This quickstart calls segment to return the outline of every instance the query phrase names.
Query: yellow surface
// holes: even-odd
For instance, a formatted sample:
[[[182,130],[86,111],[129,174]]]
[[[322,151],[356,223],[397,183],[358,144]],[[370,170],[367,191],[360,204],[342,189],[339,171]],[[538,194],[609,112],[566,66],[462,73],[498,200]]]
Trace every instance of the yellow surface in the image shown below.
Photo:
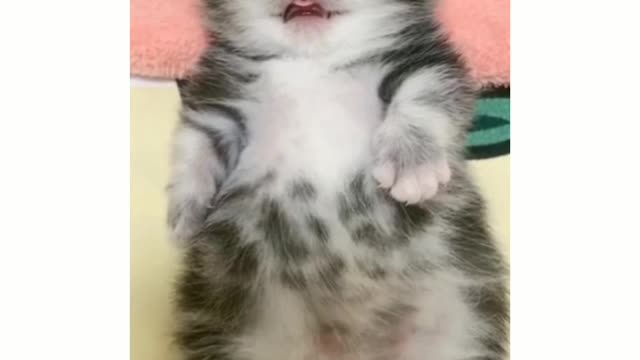
[[[175,123],[179,102],[177,90],[173,88],[147,88],[143,89],[132,89],[131,96],[131,266],[131,360],[168,360],[179,359],[174,348],[170,347],[171,321],[171,286],[177,267],[177,256],[167,238],[165,225],[166,199],[164,190],[168,175],[168,160],[170,136]]]
[[[165,223],[166,200],[164,189],[167,182],[170,137],[176,121],[179,102],[178,90],[172,88],[132,88],[131,94],[131,360],[175,360],[179,359],[171,343],[170,335],[172,330],[171,311],[171,287],[177,268],[177,252],[168,241]],[[509,255],[509,234],[510,156],[496,159],[473,162],[472,167],[477,180],[488,202],[492,227],[505,253]]]

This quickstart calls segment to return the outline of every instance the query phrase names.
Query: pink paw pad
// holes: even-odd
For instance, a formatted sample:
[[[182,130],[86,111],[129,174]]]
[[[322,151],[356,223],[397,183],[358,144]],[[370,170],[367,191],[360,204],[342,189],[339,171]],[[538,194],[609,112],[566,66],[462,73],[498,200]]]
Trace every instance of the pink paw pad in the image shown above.
[[[442,160],[434,165],[423,165],[398,173],[394,165],[390,163],[386,163],[374,168],[373,175],[382,188],[389,189],[392,197],[398,201],[410,204],[414,204],[431,199],[437,194],[439,189],[450,181],[451,175],[450,167],[446,161]]]

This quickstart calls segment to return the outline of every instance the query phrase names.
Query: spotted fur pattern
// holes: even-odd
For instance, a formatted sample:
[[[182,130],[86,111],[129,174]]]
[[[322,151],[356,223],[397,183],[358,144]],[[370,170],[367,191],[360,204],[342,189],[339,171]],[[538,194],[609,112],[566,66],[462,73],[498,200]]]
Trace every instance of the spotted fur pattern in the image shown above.
[[[184,271],[177,284],[178,343],[187,360],[429,360],[502,359],[506,358],[508,310],[505,266],[487,228],[484,205],[470,179],[463,158],[463,147],[474,98],[464,67],[432,21],[431,4],[416,0],[337,0],[317,1],[327,8],[341,10],[321,32],[292,31],[281,19],[287,0],[206,0],[218,43],[203,57],[197,74],[179,84],[183,100],[182,121],[175,134],[171,183],[169,187],[169,222],[176,240],[185,247]]]

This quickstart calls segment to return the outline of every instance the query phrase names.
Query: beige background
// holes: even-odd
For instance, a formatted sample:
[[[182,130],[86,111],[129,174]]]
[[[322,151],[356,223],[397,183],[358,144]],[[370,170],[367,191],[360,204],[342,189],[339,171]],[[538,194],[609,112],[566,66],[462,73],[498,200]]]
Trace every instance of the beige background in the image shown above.
[[[171,311],[171,286],[177,267],[177,252],[168,241],[165,225],[166,202],[164,188],[167,182],[170,136],[177,118],[179,97],[175,87],[133,87],[131,91],[131,360],[173,360],[179,358],[171,345],[170,336],[172,330]],[[509,236],[510,156],[495,159],[472,162],[472,168],[488,202],[492,227],[505,253],[509,254]]]

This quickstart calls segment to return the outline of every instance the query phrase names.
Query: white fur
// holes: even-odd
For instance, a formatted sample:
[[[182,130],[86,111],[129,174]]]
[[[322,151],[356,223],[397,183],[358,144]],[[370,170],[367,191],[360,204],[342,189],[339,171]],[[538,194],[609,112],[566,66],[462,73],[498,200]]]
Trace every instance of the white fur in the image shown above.
[[[371,167],[373,158],[370,145],[376,130],[382,124],[384,115],[376,92],[380,69],[366,68],[351,72],[331,72],[329,63],[307,59],[288,59],[267,62],[261,70],[262,78],[250,90],[253,98],[242,105],[242,109],[248,116],[247,128],[251,141],[241,155],[235,173],[244,178],[258,179],[272,169],[278,170],[278,181],[274,186],[284,192],[288,181],[303,176],[311,178],[322,194],[338,193],[354,169]],[[390,290],[358,274],[346,274],[352,296],[366,298],[372,308],[396,296],[416,296],[415,304],[421,310],[415,320],[418,331],[406,341],[394,356],[403,360],[434,360],[455,359],[462,355],[474,354],[476,347],[471,335],[482,324],[475,320],[464,305],[461,293],[462,286],[457,279],[441,275],[428,278],[411,294],[390,294]],[[325,360],[314,344],[312,329],[315,324],[308,317],[308,310],[299,297],[276,283],[269,283],[262,299],[260,318],[254,329],[239,340],[237,350],[251,360]],[[395,196],[415,202],[436,192],[438,182],[446,182],[448,176],[445,170],[423,166],[399,179],[393,191],[404,186],[408,194]],[[368,249],[354,245],[347,233],[340,236],[342,227],[335,211],[338,199],[328,198],[322,200],[317,210],[330,227],[333,234],[331,247],[347,259],[365,255]],[[401,96],[385,121],[423,121],[426,114],[408,104],[414,98],[413,81],[399,91]],[[415,248],[417,252],[431,254],[435,260],[446,255],[446,249],[435,234],[425,234],[429,239],[415,239],[422,249]],[[344,308],[343,316],[351,325],[365,329],[370,326],[367,305]],[[434,112],[432,117],[427,117],[445,138],[446,130],[445,119]],[[395,255],[386,260],[399,271],[407,261],[404,257]],[[373,360],[378,355],[361,350],[352,359]],[[201,113],[189,115],[204,124],[216,121]],[[435,74],[425,73],[419,80],[430,81]],[[409,185],[402,182],[410,176],[415,176]]]
[[[449,117],[434,107],[426,105],[429,94],[442,94],[451,91],[451,87],[459,86],[447,77],[447,69],[441,66],[424,69],[414,74],[403,82],[402,86],[399,88],[389,109],[389,117],[391,121],[403,121],[414,123],[418,126],[427,123],[429,127],[429,132],[441,146],[447,146],[453,137],[454,133],[454,125]]]
[[[243,358],[254,360],[306,360],[313,350],[313,338],[310,328],[311,321],[308,317],[309,311],[299,297],[290,290],[276,284],[266,287],[267,292],[264,296],[257,322],[249,332],[236,341],[234,349]]]
[[[335,190],[344,185],[344,181],[355,168],[370,161],[370,141],[373,132],[382,121],[382,107],[377,98],[376,69],[362,70],[355,72],[331,72],[328,64],[308,59],[269,61],[262,70],[262,79],[253,86],[251,93],[258,94],[255,102],[247,103],[243,110],[249,114],[248,129],[252,141],[245,150],[239,164],[240,169],[247,168],[266,172],[272,166],[286,179],[304,175],[311,177],[316,182]]]
[[[180,127],[174,137],[174,143],[172,157],[171,191],[169,191],[169,208],[173,211],[180,212],[180,216],[174,222],[172,232],[174,239],[179,242],[183,242],[192,234],[193,228],[191,213],[182,210],[191,204],[204,208],[208,208],[208,202],[216,191],[216,176],[223,175],[225,170],[217,156],[211,149],[210,139],[203,133],[188,127]]]
[[[430,69],[413,76],[401,86],[386,114],[378,96],[378,86],[385,69],[371,65],[336,72],[335,67],[346,64],[356,57],[391,45],[385,36],[399,29],[395,22],[386,20],[402,9],[394,1],[377,0],[321,1],[326,8],[344,11],[344,15],[336,16],[321,32],[290,29],[283,25],[279,13],[272,10],[283,8],[289,2],[284,0],[264,1],[244,0],[232,3],[244,27],[234,34],[236,42],[252,47],[283,51],[287,56],[262,63],[257,70],[261,78],[246,89],[247,99],[234,103],[246,116],[249,142],[242,152],[229,181],[240,179],[260,179],[274,169],[278,175],[270,191],[284,193],[290,181],[302,177],[310,178],[321,195],[315,209],[331,229],[330,248],[343,257],[351,270],[355,258],[366,258],[371,249],[355,245],[336,214],[337,198],[328,194],[339,194],[357,169],[370,169],[383,187],[388,188],[396,199],[412,203],[431,198],[451,177],[446,158],[436,158],[432,161],[401,172],[388,163],[374,165],[375,155],[370,145],[376,136],[392,136],[400,124],[428,124],[429,133],[439,145],[446,146],[454,135],[447,115],[420,102],[426,86],[436,94],[448,86],[442,75],[444,69]],[[394,299],[405,301],[409,298],[419,310],[413,321],[416,331],[388,354],[373,354],[362,348],[354,354],[330,360],[454,360],[481,355],[472,335],[482,331],[483,323],[475,318],[464,301],[463,290],[468,285],[463,277],[444,272],[436,272],[407,290],[406,282],[399,282],[396,287],[383,285],[355,272],[348,272],[343,276],[348,284],[347,294],[358,301],[338,307],[333,315],[357,329],[366,330],[372,326],[371,310]],[[255,326],[237,341],[232,350],[250,360],[329,360],[318,348],[313,330],[317,324],[299,295],[272,281],[261,284],[260,309]],[[174,180],[179,188],[172,201],[180,203],[186,198],[210,197],[216,190],[211,180],[220,167],[219,160],[208,151],[209,145],[202,136],[187,129],[178,134]],[[441,265],[449,255],[438,229],[433,229],[412,240],[416,253],[429,255],[434,264]],[[234,125],[217,114],[191,112],[186,115],[200,125],[235,131]],[[386,259],[388,267],[400,273],[410,254],[393,253]],[[387,209],[380,207],[378,216],[385,219]],[[266,259],[265,266],[273,266],[278,261]],[[303,213],[293,220],[303,222]],[[384,333],[395,329],[378,329]]]
[[[384,0],[317,0],[325,9],[338,11],[343,14],[334,17],[321,28],[311,27],[282,26],[282,13],[290,1],[284,0],[257,1],[252,0],[232,1],[233,13],[239,18],[235,21],[244,25],[234,30],[232,36],[235,41],[252,48],[262,49],[267,52],[274,51],[283,52],[291,56],[308,56],[316,58],[325,57],[335,60],[346,61],[356,56],[360,56],[374,50],[392,45],[388,35],[400,30],[400,24],[389,20],[406,9],[394,1]]]
[[[350,353],[330,356],[317,345],[317,335],[313,331],[316,324],[310,314],[308,306],[295,293],[274,283],[269,285],[262,300],[259,318],[250,331],[240,338],[232,350],[250,360],[372,360],[376,359],[395,360],[429,360],[470,359],[488,355],[477,342],[476,336],[484,331],[484,325],[469,309],[461,293],[464,281],[449,274],[439,273],[426,278],[417,288],[415,294],[399,293],[389,293],[387,289],[380,289],[379,293],[368,293],[370,303],[346,309],[341,320],[350,324],[351,329],[372,331],[371,318],[366,316],[369,309],[394,297],[406,301],[408,296],[412,296],[419,311],[409,319],[407,323],[398,329],[377,329],[379,334],[395,330],[399,335],[398,346],[385,349],[356,348]]]
[[[427,126],[430,134],[437,145],[446,148],[454,135],[454,126],[450,117],[436,108],[426,105],[429,94],[439,94],[445,92],[453,85],[446,79],[446,69],[439,67],[433,67],[414,74],[402,84],[389,107],[387,117],[380,129],[377,136],[386,137],[391,139],[404,135],[395,133],[402,128],[398,123],[410,126],[422,127]],[[430,199],[437,194],[439,187],[447,184],[450,179],[451,172],[444,153],[433,158],[431,162],[418,165],[412,168],[401,171],[388,162],[378,164],[374,170],[374,175],[382,187],[389,189],[392,196],[399,201],[413,204]],[[386,149],[376,149],[381,152]]]

